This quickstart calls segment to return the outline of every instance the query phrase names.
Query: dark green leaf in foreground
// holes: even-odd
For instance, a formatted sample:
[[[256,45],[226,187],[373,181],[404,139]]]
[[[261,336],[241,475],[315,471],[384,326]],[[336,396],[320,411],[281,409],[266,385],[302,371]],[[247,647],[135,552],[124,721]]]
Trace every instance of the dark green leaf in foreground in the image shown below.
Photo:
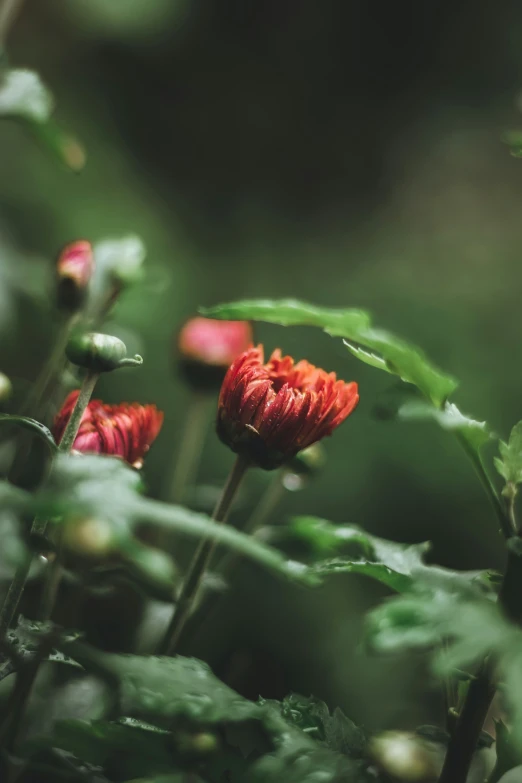
[[[494,459],[495,466],[500,475],[505,479],[506,483],[510,483],[516,486],[522,482],[522,422],[518,422],[512,429],[507,443],[502,441],[499,442],[499,451],[501,456]]]
[[[43,747],[50,746],[67,752],[87,763],[104,770],[109,777],[122,781],[148,775],[171,772],[174,765],[170,734],[150,727],[149,731],[140,726],[123,725],[115,722],[103,721],[66,720],[57,722],[51,735],[29,744],[26,752],[34,756],[36,750]]]
[[[195,537],[210,537],[289,579],[306,584],[314,584],[319,581],[303,564],[287,560],[280,552],[231,527],[218,524],[205,515],[192,512],[181,506],[175,506],[145,498],[140,494],[141,480],[138,474],[121,460],[113,457],[84,455],[80,456],[59,454],[54,461],[48,479],[35,495],[33,509],[42,518],[62,518],[62,524],[73,524],[86,519],[105,520],[110,527],[111,547],[132,562],[136,568],[155,568],[134,537],[134,530],[139,524],[146,522]]]
[[[333,336],[343,337],[349,351],[357,358],[374,367],[399,376],[403,381],[413,384],[438,407],[442,406],[457,386],[457,381],[434,366],[420,349],[388,332],[371,328],[369,315],[365,311],[350,309],[343,310],[317,307],[297,300],[249,300],[215,306],[201,311],[209,317],[235,320],[250,319],[285,325],[307,325],[318,326]]]

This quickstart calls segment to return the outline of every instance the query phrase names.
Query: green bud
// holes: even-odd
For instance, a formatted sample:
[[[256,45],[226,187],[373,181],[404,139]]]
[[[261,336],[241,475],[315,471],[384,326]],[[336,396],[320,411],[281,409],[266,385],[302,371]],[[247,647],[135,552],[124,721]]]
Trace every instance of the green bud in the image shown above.
[[[373,738],[370,744],[370,755],[379,766],[383,770],[395,780],[404,781],[408,783],[426,783],[436,779],[440,764],[440,760],[437,750],[437,746],[424,742],[411,733],[403,731],[387,731]]]
[[[296,474],[310,477],[316,474],[322,470],[326,461],[326,453],[324,447],[318,442],[297,453],[286,465]]]
[[[10,381],[8,377],[4,374],[0,372],[0,403],[8,400],[12,393],[12,386]]]
[[[71,522],[64,526],[64,544],[66,548],[75,553],[83,556],[96,558],[103,557],[112,551],[114,543],[114,537],[112,527],[107,521],[94,518],[87,518],[75,522]]]
[[[141,365],[143,361],[141,357],[137,355],[133,358],[127,358],[127,350],[125,344],[114,336],[98,333],[86,333],[72,336],[66,348],[66,356],[72,363],[93,372],[109,372],[124,366],[134,366]]]

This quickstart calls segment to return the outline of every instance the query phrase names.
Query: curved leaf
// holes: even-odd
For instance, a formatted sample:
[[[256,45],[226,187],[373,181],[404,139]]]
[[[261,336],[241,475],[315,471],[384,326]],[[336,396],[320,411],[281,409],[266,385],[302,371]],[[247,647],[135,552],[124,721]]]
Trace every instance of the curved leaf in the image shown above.
[[[518,422],[511,431],[508,443],[501,441],[499,443],[499,450],[501,457],[494,460],[495,466],[500,475],[508,482],[517,485],[522,483],[522,422]]]
[[[235,303],[230,303],[208,308],[201,308],[201,312],[208,317],[229,320],[260,320],[285,326],[296,325],[305,325],[318,326],[331,335],[356,339],[360,332],[370,326],[370,316],[366,311],[355,309],[335,309],[316,306],[293,299],[281,300],[245,300]]]
[[[283,325],[309,325],[318,326],[331,335],[345,338],[347,349],[357,358],[374,367],[399,376],[403,381],[414,384],[429,399],[437,406],[441,406],[458,385],[454,378],[444,373],[431,363],[419,348],[385,331],[371,328],[369,313],[361,310],[322,308],[292,299],[284,300],[248,300],[221,305],[201,310],[208,317],[236,320],[260,320]]]
[[[50,431],[46,426],[34,419],[16,415],[4,414],[0,414],[0,423],[13,424],[31,431],[43,440],[53,454],[57,452],[58,448],[53,436]]]

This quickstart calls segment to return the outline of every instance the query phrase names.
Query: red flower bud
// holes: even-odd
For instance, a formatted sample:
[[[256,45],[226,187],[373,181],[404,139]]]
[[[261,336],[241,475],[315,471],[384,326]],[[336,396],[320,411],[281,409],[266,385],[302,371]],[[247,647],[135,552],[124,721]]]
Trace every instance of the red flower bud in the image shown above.
[[[91,245],[88,241],[80,240],[68,245],[63,249],[58,259],[56,268],[57,276],[57,302],[60,309],[75,311],[81,306],[86,296],[88,286],[94,270],[94,257]]]
[[[136,403],[121,403],[117,405],[108,405],[98,400],[91,400],[83,416],[78,433],[73,446],[73,450],[86,453],[94,453],[120,457],[137,469],[142,466],[143,458],[160,431],[163,421],[163,413],[158,410],[155,405],[140,405]],[[54,421],[53,434],[58,443],[62,436],[79,394],[77,390],[70,393]]]
[[[197,389],[210,390],[219,388],[230,364],[244,351],[252,345],[252,329],[249,323],[245,321],[225,321],[209,319],[202,317],[196,317],[186,322],[181,330],[177,339],[178,349],[181,359],[181,367],[190,385]]]
[[[357,383],[337,380],[335,373],[328,373],[304,360],[297,363],[289,356],[282,357],[280,349],[274,351],[268,362],[264,363],[263,346],[247,350],[233,362],[224,379],[220,394],[218,407],[217,430],[220,440],[264,469],[273,469],[287,461],[298,452],[330,434],[355,408],[359,399]]]

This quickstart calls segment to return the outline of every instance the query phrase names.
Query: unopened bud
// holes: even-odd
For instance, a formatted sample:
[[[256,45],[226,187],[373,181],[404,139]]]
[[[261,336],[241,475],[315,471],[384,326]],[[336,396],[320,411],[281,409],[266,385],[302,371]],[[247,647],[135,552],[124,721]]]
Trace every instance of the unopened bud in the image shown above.
[[[177,732],[174,736],[174,743],[179,754],[185,757],[197,758],[201,756],[206,756],[214,752],[218,749],[219,745],[218,739],[215,735],[208,732],[201,732],[193,734],[182,732]]]
[[[326,453],[324,448],[318,441],[310,446],[296,454],[287,464],[288,468],[294,473],[300,476],[311,476],[320,472],[324,467],[326,460]]]
[[[437,755],[436,750],[431,750],[428,745],[417,738],[409,732],[397,731],[387,731],[373,738],[370,743],[370,755],[383,770],[395,780],[411,783],[426,783],[436,780],[440,760]]]
[[[108,372],[126,366],[134,366],[142,364],[142,357],[127,358],[127,350],[125,345],[120,339],[113,336],[99,333],[86,333],[72,336],[66,348],[66,356],[72,363],[93,372]]]
[[[80,308],[85,300],[88,288],[94,269],[94,257],[91,245],[88,241],[80,240],[67,245],[61,252],[56,266],[57,280],[57,304],[59,309],[74,312]]]
[[[0,403],[8,400],[12,393],[12,387],[11,382],[5,374],[0,372]]]
[[[218,391],[231,363],[252,344],[252,329],[249,323],[244,321],[227,321],[215,320],[202,317],[196,317],[187,321],[176,337],[177,353],[181,370],[189,385],[196,390],[205,391]]]
[[[107,521],[94,518],[88,518],[75,522],[67,523],[64,528],[64,545],[68,549],[76,554],[96,558],[104,556],[112,550],[114,537],[111,525]]]

